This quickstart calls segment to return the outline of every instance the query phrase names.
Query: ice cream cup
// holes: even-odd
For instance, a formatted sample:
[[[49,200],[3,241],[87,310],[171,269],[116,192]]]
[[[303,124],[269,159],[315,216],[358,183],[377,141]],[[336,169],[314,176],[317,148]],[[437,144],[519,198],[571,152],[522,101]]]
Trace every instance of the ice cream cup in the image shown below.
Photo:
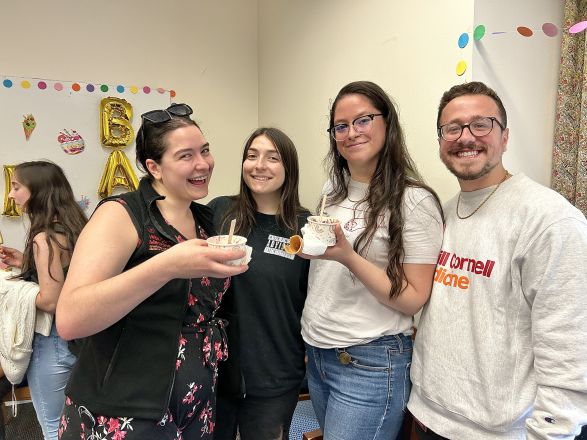
[[[242,250],[246,252],[245,256],[239,259],[225,261],[225,264],[235,266],[247,264],[251,258],[252,247],[246,245],[247,241],[247,238],[242,236],[234,235],[232,237],[231,243],[228,243],[228,235],[218,235],[207,238],[208,247],[229,250]]]
[[[339,220],[335,218],[326,216],[309,216],[307,225],[311,231],[317,238],[328,246],[332,246],[336,244],[335,227],[339,222]]]

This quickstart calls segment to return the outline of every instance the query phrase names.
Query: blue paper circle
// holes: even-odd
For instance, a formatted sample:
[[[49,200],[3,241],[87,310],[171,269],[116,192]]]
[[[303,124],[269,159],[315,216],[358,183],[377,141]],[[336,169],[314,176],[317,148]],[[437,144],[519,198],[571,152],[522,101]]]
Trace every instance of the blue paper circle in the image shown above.
[[[461,49],[467,46],[467,45],[469,41],[469,37],[467,33],[462,33],[459,38],[458,41],[458,45]]]
[[[116,88],[116,89],[119,93],[123,93],[125,90],[124,86],[120,85],[119,84]]]
[[[3,82],[4,87],[8,88],[12,87],[13,84],[11,80],[9,79],[5,79]]]

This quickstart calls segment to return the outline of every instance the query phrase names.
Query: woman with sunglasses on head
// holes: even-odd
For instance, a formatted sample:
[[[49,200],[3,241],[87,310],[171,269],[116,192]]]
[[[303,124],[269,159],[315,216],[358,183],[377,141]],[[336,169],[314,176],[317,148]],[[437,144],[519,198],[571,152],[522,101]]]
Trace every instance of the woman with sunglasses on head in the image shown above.
[[[209,145],[197,124],[189,117],[193,110],[185,104],[175,104],[166,109],[144,113],[137,137],[136,151],[138,164],[148,174],[141,180],[138,190],[105,199],[100,203],[78,241],[57,310],[57,322],[60,333],[67,339],[84,338],[66,393],[67,397],[60,428],[60,439],[163,439],[212,438],[215,415],[215,386],[218,362],[226,356],[224,322],[215,316],[231,276],[244,272],[248,266],[226,266],[225,261],[244,257],[244,252],[208,248],[204,239],[215,233],[210,209],[192,201],[206,197],[214,163]]]
[[[254,248],[249,271],[234,278],[220,310],[228,320],[229,358],[220,368],[219,381],[217,427],[214,440],[235,440],[239,431],[241,440],[261,440],[288,439],[291,420],[297,403],[300,386],[305,374],[304,347],[300,332],[300,320],[307,289],[308,261],[287,253],[282,249],[291,235],[297,234],[310,212],[300,205],[298,192],[299,168],[295,145],[285,133],[275,128],[259,128],[250,135],[245,144],[243,152],[239,195],[213,199],[209,205],[214,211],[215,224],[219,230],[227,231],[231,220],[236,219],[236,233],[247,237],[247,244]]]
[[[30,220],[30,225],[25,244],[24,253],[12,248],[0,246],[0,260],[10,266],[20,268],[21,272],[15,278],[33,282],[39,284],[39,292],[35,299],[36,308],[51,315],[55,313],[56,305],[59,298],[75,244],[87,220],[82,210],[76,201],[71,187],[62,169],[56,164],[46,161],[32,161],[19,164],[14,169],[9,196]],[[65,399],[64,390],[76,357],[69,351],[67,342],[59,336],[54,321],[49,325],[50,333],[46,336],[39,333],[34,334],[32,346],[33,350],[26,374],[33,404],[45,440],[57,440],[59,422]]]
[[[440,203],[435,193],[423,183],[408,153],[397,113],[389,96],[375,83],[361,81],[348,84],[339,91],[330,110],[330,149],[327,157],[330,179],[322,191],[327,197],[325,213],[341,221],[335,230],[337,243],[320,256],[311,258],[307,298],[302,318],[302,333],[308,352],[308,381],[312,402],[325,439],[350,440],[395,440],[401,427],[410,390],[409,372],[412,352],[412,317],[428,299],[431,291],[435,266],[443,236],[443,220]]]

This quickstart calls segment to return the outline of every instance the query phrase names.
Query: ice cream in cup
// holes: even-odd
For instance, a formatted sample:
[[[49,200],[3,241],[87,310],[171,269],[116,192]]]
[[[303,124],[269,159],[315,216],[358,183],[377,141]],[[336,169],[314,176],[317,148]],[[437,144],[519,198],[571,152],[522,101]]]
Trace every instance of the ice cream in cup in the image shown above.
[[[239,259],[225,261],[225,264],[235,266],[247,264],[251,258],[252,247],[246,245],[247,241],[246,237],[236,235],[232,235],[230,243],[229,242],[229,235],[218,235],[210,237],[206,240],[209,247],[213,248],[229,250],[242,250],[246,252],[245,256]]]
[[[336,244],[335,227],[339,222],[339,220],[335,218],[326,216],[309,216],[307,226],[313,235],[317,237],[319,240],[328,246],[332,246]]]

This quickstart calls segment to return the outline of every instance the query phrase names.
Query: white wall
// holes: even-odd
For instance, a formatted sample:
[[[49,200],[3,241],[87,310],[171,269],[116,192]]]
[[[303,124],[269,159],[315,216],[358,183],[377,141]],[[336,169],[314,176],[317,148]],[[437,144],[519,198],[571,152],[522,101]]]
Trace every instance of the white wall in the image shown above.
[[[66,0],[34,3],[34,13],[30,4],[11,0],[4,2],[0,19],[0,40],[3,44],[0,60],[0,74],[98,83],[146,85],[177,90],[176,101],[191,103],[212,147],[217,163],[211,187],[211,196],[237,191],[241,149],[246,136],[259,125],[277,125],[294,139],[300,153],[302,202],[313,209],[325,176],[321,164],[328,147],[327,129],[329,104],[341,87],[352,80],[367,79],[379,83],[397,101],[410,150],[422,174],[444,200],[455,193],[459,186],[438,159],[435,125],[437,103],[442,92],[454,84],[473,79],[485,80],[502,93],[510,114],[512,134],[506,160],[512,171],[523,171],[542,182],[548,184],[559,43],[542,35],[539,29],[545,20],[559,24],[562,16],[562,0],[451,0],[443,3],[436,0],[294,0],[219,0],[213,3],[199,0],[176,0],[165,3],[153,0],[106,0],[97,3]],[[504,26],[513,33],[521,23],[538,30],[535,37],[484,38],[476,47],[457,48],[458,36],[481,22],[491,29]],[[455,75],[455,65],[462,58],[471,66],[463,78]],[[0,144],[2,163],[9,163],[11,145]]]
[[[471,63],[471,48],[459,49],[457,45],[458,35],[472,26],[473,4],[472,0],[454,0],[447,2],[432,0],[369,0],[365,1],[347,0],[259,0],[259,124],[277,125],[292,137],[298,149],[301,163],[301,184],[302,202],[311,208],[315,207],[325,176],[320,162],[328,150],[327,132],[329,104],[341,87],[354,80],[370,80],[379,84],[396,100],[407,136],[408,147],[421,172],[443,199],[455,193],[457,184],[438,159],[438,148],[435,129],[436,109],[442,92],[463,79],[456,76],[455,65],[461,57]]]
[[[495,88],[503,99],[508,111],[510,131],[510,146],[505,158],[506,166],[513,172],[521,171],[545,185],[549,185],[556,92],[560,51],[560,34],[554,38],[545,36],[541,29],[542,23],[551,22],[561,27],[563,12],[563,0],[456,0],[441,2],[434,0],[371,0],[360,2],[353,0],[297,0],[259,0],[259,123],[280,126],[294,139],[300,153],[302,179],[301,188],[303,202],[313,209],[325,176],[321,164],[328,147],[327,129],[329,104],[342,86],[351,81],[365,79],[379,83],[397,101],[409,149],[423,175],[445,201],[458,190],[457,184],[438,159],[435,126],[437,104],[442,93],[454,84],[475,80],[483,81]],[[474,43],[472,33],[477,24],[484,24],[488,31],[483,39]],[[470,42],[465,49],[458,49],[457,40],[462,32],[469,32]],[[521,25],[534,29],[534,37],[524,39],[515,29]],[[460,78],[454,71],[459,59],[466,61],[469,70]],[[495,31],[508,31],[502,35],[490,35]]]
[[[196,120],[201,123],[205,136],[211,142],[217,165],[212,180],[211,195],[237,191],[240,168],[240,153],[244,139],[258,124],[257,0],[219,0],[215,1],[177,0],[163,2],[156,0],[107,0],[92,2],[71,0],[41,1],[30,3],[13,0],[3,1],[0,17],[0,40],[3,46],[0,61],[0,74],[6,75],[100,83],[160,87],[177,90],[175,101],[188,103],[194,107]],[[20,147],[0,142],[1,164],[11,164],[11,149]],[[21,248],[22,244],[5,235],[6,244]]]
[[[485,82],[496,90],[503,101],[507,111],[510,136],[508,151],[504,157],[504,163],[511,172],[522,172],[544,185],[550,186],[556,95],[558,81],[563,15],[563,0],[475,0],[475,24],[484,24],[487,29],[486,36],[477,43],[473,55],[473,79]],[[547,37],[540,28],[547,21],[559,26],[559,34],[555,37]],[[533,29],[533,37],[523,37],[515,31],[519,25]],[[498,30],[508,32],[500,35],[490,35]]]

